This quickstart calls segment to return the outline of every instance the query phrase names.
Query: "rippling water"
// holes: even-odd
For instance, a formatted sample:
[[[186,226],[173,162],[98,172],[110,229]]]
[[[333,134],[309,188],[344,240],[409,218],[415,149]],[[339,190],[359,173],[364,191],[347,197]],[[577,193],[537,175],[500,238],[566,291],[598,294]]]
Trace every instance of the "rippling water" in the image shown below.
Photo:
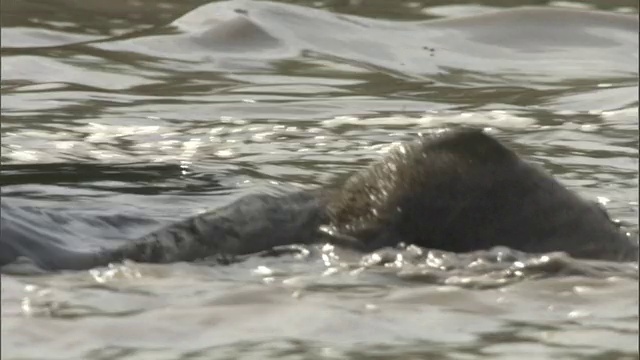
[[[543,6],[523,13],[508,11],[515,1],[450,2],[442,1],[191,1],[2,0],[2,110],[2,202],[25,213],[39,231],[65,234],[66,246],[89,248],[132,238],[167,223],[219,206],[248,193],[324,185],[379,158],[393,144],[434,128],[480,125],[556,175],[566,186],[602,203],[635,234],[638,227],[638,10],[637,1],[521,2],[517,4]],[[266,358],[601,359],[638,359],[638,264],[574,260],[558,253],[536,256],[499,248],[468,254],[451,254],[412,247],[382,250],[365,256],[326,245],[293,248],[278,257],[256,256],[226,267],[197,264],[154,265],[127,263],[89,271],[32,276],[2,274],[2,359],[161,359]]]

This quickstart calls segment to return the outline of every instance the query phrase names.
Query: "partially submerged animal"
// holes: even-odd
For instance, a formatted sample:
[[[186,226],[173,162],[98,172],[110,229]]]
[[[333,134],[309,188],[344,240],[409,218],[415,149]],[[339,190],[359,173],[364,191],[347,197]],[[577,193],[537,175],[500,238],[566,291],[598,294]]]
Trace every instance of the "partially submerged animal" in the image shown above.
[[[86,269],[128,259],[140,262],[162,263],[197,260],[213,256],[230,256],[256,253],[281,245],[332,242],[366,251],[403,243],[454,252],[467,252],[501,246],[532,253],[563,251],[574,257],[613,260],[634,260],[638,258],[637,248],[597,204],[579,197],[537,166],[525,161],[498,141],[480,130],[447,130],[427,135],[417,141],[401,145],[380,161],[353,175],[340,185],[282,195],[250,195],[229,205],[170,225],[115,249],[103,249],[97,252],[75,251],[58,247],[33,249],[32,242],[18,226],[3,217],[0,244],[0,265],[5,265],[20,256],[28,257],[42,269]]]

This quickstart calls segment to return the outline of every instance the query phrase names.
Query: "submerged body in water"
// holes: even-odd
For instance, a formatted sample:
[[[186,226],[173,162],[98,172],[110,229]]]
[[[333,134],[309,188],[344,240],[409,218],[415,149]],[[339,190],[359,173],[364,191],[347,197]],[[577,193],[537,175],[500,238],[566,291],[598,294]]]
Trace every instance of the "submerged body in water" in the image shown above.
[[[6,265],[24,256],[45,270],[86,269],[128,259],[140,262],[164,263],[196,260],[214,256],[231,256],[255,253],[283,245],[331,242],[365,251],[370,251],[403,243],[453,252],[467,252],[501,246],[532,253],[563,251],[574,257],[613,260],[636,260],[637,248],[597,204],[581,198],[538,167],[525,161],[498,141],[479,130],[451,130],[428,135],[418,141],[401,145],[382,160],[348,178],[344,183],[325,188],[282,195],[254,195],[245,197],[227,206],[170,225],[117,248],[92,251],[81,251],[65,248],[47,233],[15,219],[3,204],[0,250],[0,265]]]

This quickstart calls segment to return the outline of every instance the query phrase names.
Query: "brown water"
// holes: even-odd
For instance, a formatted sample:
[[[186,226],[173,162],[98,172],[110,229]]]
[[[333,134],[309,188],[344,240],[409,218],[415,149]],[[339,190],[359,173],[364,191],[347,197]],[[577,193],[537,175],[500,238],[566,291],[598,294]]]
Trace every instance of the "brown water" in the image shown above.
[[[634,1],[547,2],[519,1],[517,5],[536,5],[551,11],[506,12],[483,16],[515,5],[516,1],[376,1],[220,2],[188,1],[2,0],[1,146],[3,202],[24,210],[40,230],[69,235],[65,246],[88,248],[129,239],[165,224],[229,202],[245,194],[325,184],[378,158],[393,144],[438,127],[481,126],[557,176],[567,186],[601,203],[633,233],[638,233],[638,4]],[[2,275],[2,359],[11,359],[543,359],[638,359],[638,264],[574,260],[561,254],[530,255],[499,248],[468,254],[451,254],[410,247],[362,255],[320,244],[277,257],[253,257],[228,267],[181,263],[164,265],[126,263],[89,271],[35,276]],[[574,12],[576,8],[602,12]]]

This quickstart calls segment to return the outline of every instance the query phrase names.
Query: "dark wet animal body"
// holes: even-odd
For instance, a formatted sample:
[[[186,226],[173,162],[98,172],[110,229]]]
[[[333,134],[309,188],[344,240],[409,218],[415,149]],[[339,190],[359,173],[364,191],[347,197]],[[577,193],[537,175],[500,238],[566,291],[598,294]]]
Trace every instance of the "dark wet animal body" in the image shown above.
[[[344,183],[331,187],[282,195],[251,195],[227,206],[168,226],[118,248],[89,252],[74,251],[32,241],[33,232],[3,216],[0,244],[0,266],[10,263],[20,256],[27,257],[44,270],[85,269],[128,259],[140,262],[164,263],[180,261],[191,261],[213,256],[231,256],[255,253],[281,245],[333,242],[367,251],[403,243],[455,252],[466,252],[502,246],[533,253],[563,251],[574,257],[613,260],[637,260],[637,248],[597,204],[583,199],[563,186],[540,168],[523,160],[501,143],[479,130],[451,130],[428,135],[418,141],[405,144],[395,149],[384,159],[349,177]]]

